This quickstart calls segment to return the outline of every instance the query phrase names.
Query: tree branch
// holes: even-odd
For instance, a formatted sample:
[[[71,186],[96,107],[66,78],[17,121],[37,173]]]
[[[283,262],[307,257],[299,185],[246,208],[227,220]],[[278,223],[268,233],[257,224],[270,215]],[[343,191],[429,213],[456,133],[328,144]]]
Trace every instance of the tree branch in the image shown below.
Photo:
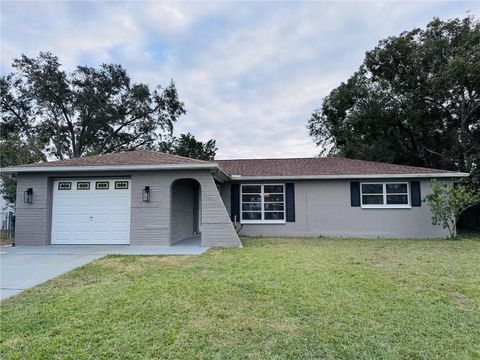
[[[107,137],[105,139],[100,149],[100,152],[103,152],[107,143],[124,128],[145,116],[151,115],[153,113],[157,110],[158,110],[158,106],[150,111],[134,117],[131,119],[125,122],[116,129]]]
[[[28,147],[38,156],[43,158],[44,156],[43,152],[40,150],[34,145],[35,141],[34,137],[31,133],[31,128],[28,124],[18,112],[11,106],[9,104],[2,101],[2,105],[6,107],[19,121],[21,123],[21,127],[25,133],[27,140]]]

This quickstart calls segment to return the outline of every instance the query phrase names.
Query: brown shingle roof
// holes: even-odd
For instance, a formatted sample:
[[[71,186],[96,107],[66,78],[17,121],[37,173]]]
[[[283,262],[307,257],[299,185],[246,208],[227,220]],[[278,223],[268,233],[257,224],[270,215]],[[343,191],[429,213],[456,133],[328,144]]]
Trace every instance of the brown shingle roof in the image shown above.
[[[116,153],[41,163],[22,165],[2,170],[16,169],[26,171],[31,168],[50,168],[61,167],[65,168],[72,167],[113,166],[188,165],[201,164],[212,165],[219,164],[225,171],[231,175],[266,177],[279,176],[291,177],[304,176],[329,176],[393,174],[425,174],[454,173],[445,170],[399,165],[341,158],[297,158],[275,159],[249,159],[205,161],[148,150],[135,151]]]
[[[328,175],[359,175],[382,174],[420,174],[449,173],[449,171],[428,168],[408,166],[359,160],[355,160],[342,158],[326,157],[328,158],[299,158],[277,159],[253,159],[231,160],[216,160],[230,175],[253,176],[305,176]]]
[[[132,165],[152,165],[175,164],[192,164],[203,163],[207,164],[208,162],[160,152],[148,150],[138,150],[134,151],[116,153],[78,158],[41,163],[23,165],[20,167],[45,167],[68,166],[99,166]]]

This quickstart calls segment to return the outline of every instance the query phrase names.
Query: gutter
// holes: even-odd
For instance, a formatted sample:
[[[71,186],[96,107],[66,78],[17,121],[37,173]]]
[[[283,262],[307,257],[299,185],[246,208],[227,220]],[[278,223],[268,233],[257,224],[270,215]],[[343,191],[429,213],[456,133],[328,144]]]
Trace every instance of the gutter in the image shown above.
[[[103,171],[116,171],[114,170],[122,171],[133,170],[137,171],[146,170],[198,170],[203,169],[216,170],[223,173],[227,176],[230,177],[217,163],[207,163],[205,164],[172,164],[150,165],[95,165],[73,166],[49,166],[21,167],[23,166],[14,167],[0,168],[0,172],[7,173],[32,173],[55,172],[80,172]]]
[[[240,180],[244,181],[249,180],[312,180],[347,179],[367,179],[390,178],[451,178],[468,177],[469,173],[458,172],[442,173],[420,173],[398,174],[358,174],[336,175],[311,175],[289,176],[251,176],[231,175],[231,180]]]

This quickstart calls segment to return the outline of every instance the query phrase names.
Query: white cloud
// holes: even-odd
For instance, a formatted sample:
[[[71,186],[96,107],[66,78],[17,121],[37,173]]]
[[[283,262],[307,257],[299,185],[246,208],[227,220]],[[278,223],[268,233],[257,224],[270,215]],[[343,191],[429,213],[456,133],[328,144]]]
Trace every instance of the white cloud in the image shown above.
[[[12,58],[24,53],[32,56],[42,49],[56,53],[69,70],[79,63],[119,62],[125,66],[135,81],[166,85],[173,77],[189,112],[177,125],[176,133],[189,131],[202,140],[217,139],[218,158],[257,157],[312,156],[318,153],[307,133],[306,123],[311,113],[325,95],[354,72],[362,60],[365,52],[377,44],[378,40],[418,26],[424,26],[434,15],[445,19],[465,15],[467,8],[478,14],[478,2],[330,2],[287,3],[171,2],[34,2],[2,3],[1,64],[3,71],[7,70]]]

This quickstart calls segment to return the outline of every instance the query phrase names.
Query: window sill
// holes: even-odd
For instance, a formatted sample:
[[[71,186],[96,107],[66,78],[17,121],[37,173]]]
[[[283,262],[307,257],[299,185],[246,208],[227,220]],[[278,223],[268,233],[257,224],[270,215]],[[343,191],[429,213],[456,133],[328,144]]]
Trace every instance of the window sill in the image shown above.
[[[284,220],[243,220],[239,223],[242,224],[280,224],[284,224],[287,222]]]
[[[410,209],[411,207],[411,205],[361,205],[361,208],[366,209]]]

